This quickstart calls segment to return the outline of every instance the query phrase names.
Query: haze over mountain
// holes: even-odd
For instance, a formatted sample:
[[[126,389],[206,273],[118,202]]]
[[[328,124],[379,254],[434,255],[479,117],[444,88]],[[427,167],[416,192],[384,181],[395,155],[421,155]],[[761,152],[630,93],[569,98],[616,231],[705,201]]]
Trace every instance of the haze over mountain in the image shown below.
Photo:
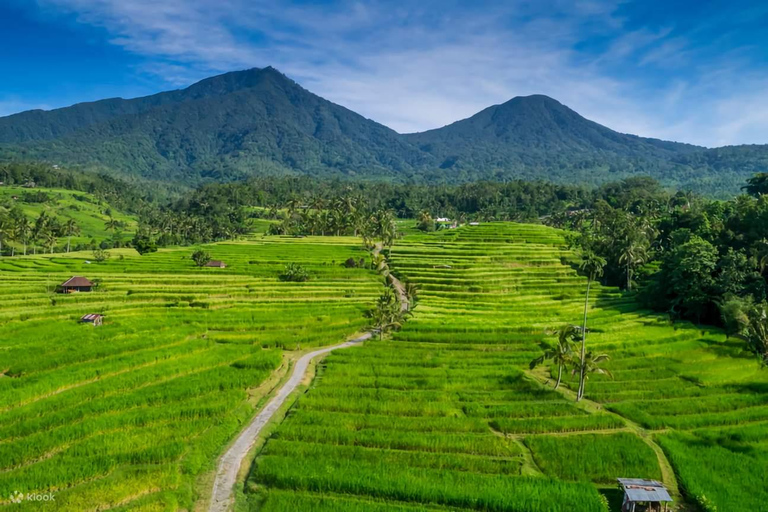
[[[255,174],[307,174],[315,176],[422,182],[462,182],[483,179],[541,179],[559,182],[596,184],[638,174],[649,175],[665,184],[692,188],[703,192],[734,193],[752,173],[768,170],[767,146],[741,146],[716,150],[619,133],[586,119],[555,100],[541,95],[518,97],[442,128],[414,134],[401,134],[309,92],[271,67],[229,73],[203,80],[187,88],[136,99],[110,99],[49,111],[31,111],[0,118],[0,157],[34,159],[106,169],[123,176],[136,176],[192,186],[206,180],[233,180]]]

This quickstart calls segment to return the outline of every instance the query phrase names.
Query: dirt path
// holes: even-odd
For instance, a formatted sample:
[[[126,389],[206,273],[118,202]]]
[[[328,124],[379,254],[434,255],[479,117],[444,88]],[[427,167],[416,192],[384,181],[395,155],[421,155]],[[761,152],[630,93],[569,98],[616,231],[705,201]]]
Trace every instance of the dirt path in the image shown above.
[[[209,512],[226,512],[230,509],[233,502],[233,491],[237,480],[237,476],[244,459],[255,442],[260,432],[282,405],[291,393],[295,390],[302,380],[312,359],[338,349],[354,346],[370,338],[372,333],[366,333],[358,338],[336,345],[319,349],[306,354],[297,361],[290,377],[269,402],[253,419],[247,427],[240,434],[232,445],[219,460],[210,504],[208,508]]]

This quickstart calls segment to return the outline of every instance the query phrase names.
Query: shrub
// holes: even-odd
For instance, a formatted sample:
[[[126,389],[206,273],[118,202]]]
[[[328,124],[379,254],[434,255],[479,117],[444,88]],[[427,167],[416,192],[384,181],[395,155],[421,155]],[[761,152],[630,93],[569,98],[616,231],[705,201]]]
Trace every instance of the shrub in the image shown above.
[[[137,234],[133,239],[132,244],[138,253],[142,255],[148,253],[157,252],[157,246],[156,242],[146,235],[141,235]]]
[[[292,282],[305,282],[309,280],[310,276],[307,270],[301,266],[295,263],[291,263],[285,266],[285,269],[283,273],[278,276],[281,281]]]
[[[105,261],[109,259],[110,257],[110,253],[102,248],[98,248],[93,250],[93,258],[95,261],[100,263]]]
[[[196,250],[191,256],[191,258],[195,263],[198,267],[202,267],[206,265],[211,259],[210,255],[208,252],[201,250]]]

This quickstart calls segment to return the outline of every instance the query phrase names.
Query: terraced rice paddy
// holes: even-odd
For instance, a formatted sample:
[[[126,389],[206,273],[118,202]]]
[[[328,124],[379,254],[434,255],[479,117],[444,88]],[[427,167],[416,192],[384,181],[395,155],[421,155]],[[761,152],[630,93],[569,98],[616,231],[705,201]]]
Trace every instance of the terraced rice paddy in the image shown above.
[[[206,250],[229,265],[226,269],[195,267],[189,256],[194,248],[167,250],[141,257],[134,252],[116,250],[108,262],[87,264],[90,254],[0,259],[0,502],[17,510],[190,510],[207,483],[199,481],[213,468],[216,457],[254,411],[265,392],[256,388],[286,362],[283,351],[340,342],[366,327],[364,313],[382,291],[381,279],[370,270],[342,268],[344,259],[365,257],[358,240],[341,238],[271,239],[206,246]],[[75,274],[99,282],[97,290],[65,295],[53,293],[54,287]],[[313,275],[308,283],[282,283],[276,278],[287,262],[298,262]],[[7,498],[14,492],[54,492],[56,502],[9,504]],[[85,313],[105,313],[105,325],[96,328],[76,321]]]
[[[486,224],[427,235],[410,235],[391,250],[391,266],[398,275],[420,285],[422,298],[414,316],[390,341],[374,342],[328,356],[313,387],[301,398],[258,455],[248,483],[247,505],[253,510],[386,510],[581,511],[618,510],[621,498],[614,483],[617,477],[663,479],[681,505],[690,510],[757,510],[768,501],[768,375],[740,350],[739,344],[716,331],[701,330],[689,324],[671,325],[666,318],[643,311],[615,289],[596,287],[590,309],[590,348],[612,355],[608,366],[616,380],[593,376],[588,382],[587,400],[575,405],[572,398],[575,382],[566,379],[563,393],[552,391],[550,368],[530,372],[526,365],[541,352],[538,344],[548,330],[580,320],[586,281],[564,262],[563,233],[537,225]]]

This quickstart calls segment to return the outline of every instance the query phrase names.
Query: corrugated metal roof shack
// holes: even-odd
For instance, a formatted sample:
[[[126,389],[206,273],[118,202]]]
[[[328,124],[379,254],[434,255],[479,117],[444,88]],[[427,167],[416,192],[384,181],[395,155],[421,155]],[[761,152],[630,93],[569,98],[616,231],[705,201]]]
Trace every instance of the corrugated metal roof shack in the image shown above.
[[[624,497],[622,503],[622,512],[667,512],[667,504],[673,501],[667,490],[662,483],[652,480],[619,478],[618,481],[624,491]]]
[[[101,326],[103,321],[103,315],[99,314],[87,314],[82,316],[80,320],[81,323],[92,323],[94,327]]]

